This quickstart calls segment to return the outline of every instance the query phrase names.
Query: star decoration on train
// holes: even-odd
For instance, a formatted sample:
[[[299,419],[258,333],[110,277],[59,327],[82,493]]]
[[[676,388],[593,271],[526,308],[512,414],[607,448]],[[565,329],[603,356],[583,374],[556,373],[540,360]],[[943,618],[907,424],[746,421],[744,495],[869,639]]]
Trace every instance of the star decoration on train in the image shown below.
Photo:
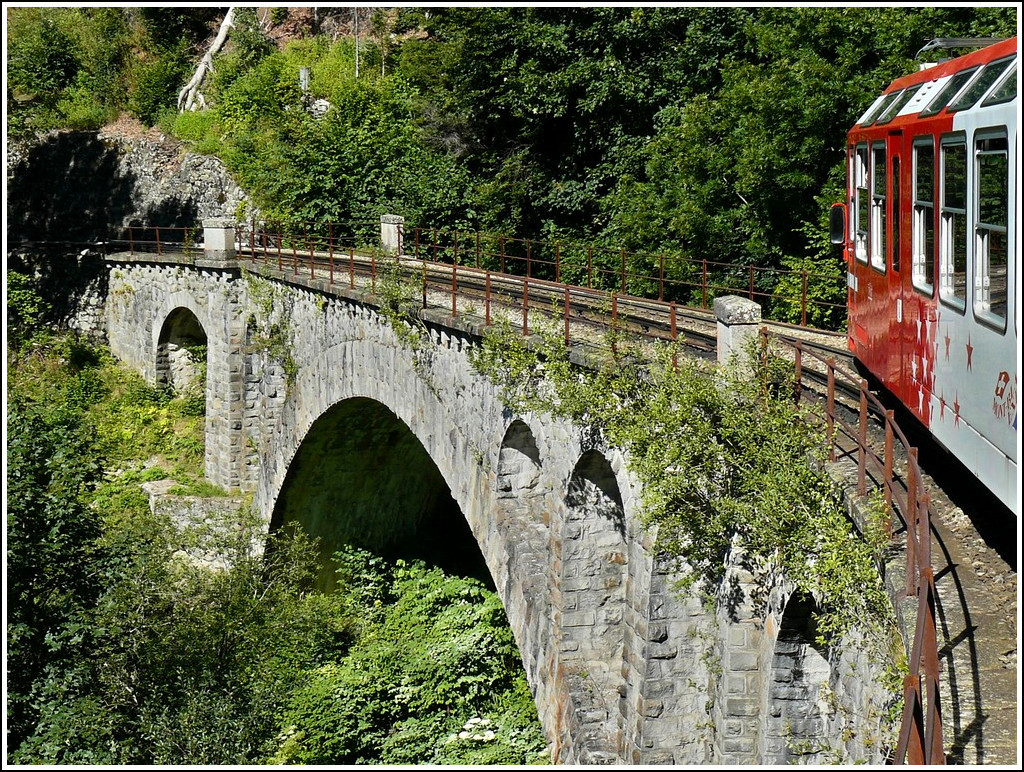
[[[944,338],[945,344],[945,360],[949,362],[949,352],[951,339],[947,330]]]
[[[960,404],[958,400],[958,395],[956,395],[953,405],[954,409],[954,426],[959,426],[960,416],[959,414]]]
[[[966,347],[967,356],[966,365],[968,370],[972,370],[972,363],[973,347],[970,341],[970,335]]]
[[[944,414],[946,403],[944,396],[940,396],[940,420],[944,420]]]

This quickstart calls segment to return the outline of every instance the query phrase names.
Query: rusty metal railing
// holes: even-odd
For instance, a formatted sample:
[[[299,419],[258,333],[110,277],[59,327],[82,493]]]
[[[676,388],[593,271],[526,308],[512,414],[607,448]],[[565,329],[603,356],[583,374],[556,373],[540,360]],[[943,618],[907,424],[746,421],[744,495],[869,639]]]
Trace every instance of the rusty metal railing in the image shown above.
[[[777,289],[781,281],[787,281],[799,288],[798,316],[800,325],[807,326],[813,315],[845,317],[845,277],[820,273],[691,259],[684,255],[630,251],[625,249],[572,242],[525,239],[490,233],[413,227],[406,241],[406,251],[414,257],[439,262],[462,262],[500,272],[641,297],[707,309],[715,297],[728,294],[739,295],[759,303],[767,309],[778,302]],[[831,302],[812,297],[811,287],[815,285],[829,285],[844,302]]]
[[[820,273],[690,259],[683,255],[656,254],[575,242],[525,239],[483,232],[400,226],[403,253],[417,260],[469,267],[565,285],[708,310],[715,297],[734,293],[761,304],[768,319],[772,308],[780,305],[778,287],[783,281],[792,285],[790,319],[808,327],[813,318],[829,318],[839,324],[845,316],[845,277]],[[272,225],[254,222],[238,223],[237,231],[240,249],[281,249],[281,264],[296,264],[299,255],[315,244],[316,250],[333,254],[336,249],[368,249],[374,228],[369,222]],[[125,229],[124,241],[132,252],[160,254],[190,240],[194,245],[198,229],[136,226]],[[829,287],[844,302],[833,302],[812,296],[813,287]]]
[[[824,418],[831,462],[835,461],[844,436],[853,447],[857,461],[857,487],[859,496],[867,495],[869,478],[881,489],[889,511],[897,514],[905,533],[906,575],[905,596],[918,598],[914,638],[908,656],[908,672],[903,685],[904,708],[893,760],[895,764],[940,765],[945,763],[942,737],[936,604],[937,599],[931,557],[930,497],[923,487],[917,452],[895,422],[893,411],[887,409],[868,389],[867,381],[837,364],[833,358],[825,358],[807,349],[799,339],[775,335],[771,338],[791,350],[795,369],[794,400],[800,403],[805,393],[803,379],[807,358],[815,359],[819,372],[824,369],[826,382]],[[857,423],[851,426],[836,407],[836,376],[858,385]],[[882,420],[884,432],[881,455],[868,443],[868,426],[872,415]],[[903,445],[907,457],[905,478],[899,478],[894,471],[894,447],[897,440]],[[762,327],[762,350],[767,351],[769,332]],[[892,536],[893,529],[890,522],[887,529]]]

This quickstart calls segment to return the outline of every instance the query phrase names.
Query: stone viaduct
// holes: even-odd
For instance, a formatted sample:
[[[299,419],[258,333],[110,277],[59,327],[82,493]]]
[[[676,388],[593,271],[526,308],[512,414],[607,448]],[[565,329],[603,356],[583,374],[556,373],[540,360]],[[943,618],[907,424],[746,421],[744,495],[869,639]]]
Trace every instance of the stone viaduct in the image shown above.
[[[496,387],[472,369],[468,353],[482,331],[466,319],[424,315],[427,345],[410,346],[369,295],[318,279],[247,271],[233,257],[230,240],[209,231],[201,257],[111,255],[105,314],[112,353],[154,382],[175,385],[190,366],[182,352],[189,344],[206,346],[206,472],[212,483],[250,493],[269,530],[297,519],[329,544],[353,541],[372,547],[410,536],[455,544],[457,527],[438,513],[455,512],[468,529],[508,613],[554,760],[559,763],[716,764],[880,760],[879,713],[887,695],[872,676],[879,670],[854,642],[839,652],[819,649],[809,620],[812,608],[771,573],[754,577],[733,554],[727,585],[716,604],[675,590],[676,567],[659,559],[637,517],[640,494],[620,452],[577,428],[540,414],[514,415],[501,401]],[[755,585],[768,595],[767,607],[751,602]]]

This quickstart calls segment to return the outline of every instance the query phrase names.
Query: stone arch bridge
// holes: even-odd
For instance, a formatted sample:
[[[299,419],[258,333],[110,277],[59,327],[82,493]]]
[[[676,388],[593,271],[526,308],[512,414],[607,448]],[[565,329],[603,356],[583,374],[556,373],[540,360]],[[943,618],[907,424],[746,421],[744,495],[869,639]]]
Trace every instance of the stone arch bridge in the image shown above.
[[[439,514],[454,511],[468,529],[506,610],[556,763],[698,764],[815,762],[830,746],[841,759],[879,760],[877,705],[884,697],[870,676],[873,667],[854,645],[839,653],[817,649],[808,606],[775,581],[767,611],[757,611],[749,599],[753,578],[736,562],[729,577],[743,598],[714,608],[674,590],[675,573],[652,552],[652,538],[637,523],[639,495],[620,452],[547,415],[515,415],[502,403],[496,387],[472,369],[468,354],[480,332],[464,321],[424,316],[430,343],[415,349],[405,343],[377,305],[361,291],[289,274],[256,275],[215,249],[200,257],[114,254],[108,258],[107,333],[113,353],[155,383],[181,384],[196,363],[181,352],[206,349],[206,472],[212,483],[250,492],[269,529],[313,511],[317,535],[372,543],[415,533],[445,542],[458,528]],[[842,709],[823,704],[827,692]]]

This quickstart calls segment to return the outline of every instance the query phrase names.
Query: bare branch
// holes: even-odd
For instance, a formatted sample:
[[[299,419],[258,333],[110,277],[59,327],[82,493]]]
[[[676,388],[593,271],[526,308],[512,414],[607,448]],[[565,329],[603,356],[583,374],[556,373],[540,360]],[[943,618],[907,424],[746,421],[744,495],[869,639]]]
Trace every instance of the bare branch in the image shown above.
[[[188,84],[180,91],[177,104],[180,111],[196,110],[197,102],[200,107],[205,104],[199,90],[207,72],[212,72],[212,62],[213,58],[227,40],[229,30],[233,23],[235,12],[235,7],[230,7],[225,15],[215,39],[202,59]]]

